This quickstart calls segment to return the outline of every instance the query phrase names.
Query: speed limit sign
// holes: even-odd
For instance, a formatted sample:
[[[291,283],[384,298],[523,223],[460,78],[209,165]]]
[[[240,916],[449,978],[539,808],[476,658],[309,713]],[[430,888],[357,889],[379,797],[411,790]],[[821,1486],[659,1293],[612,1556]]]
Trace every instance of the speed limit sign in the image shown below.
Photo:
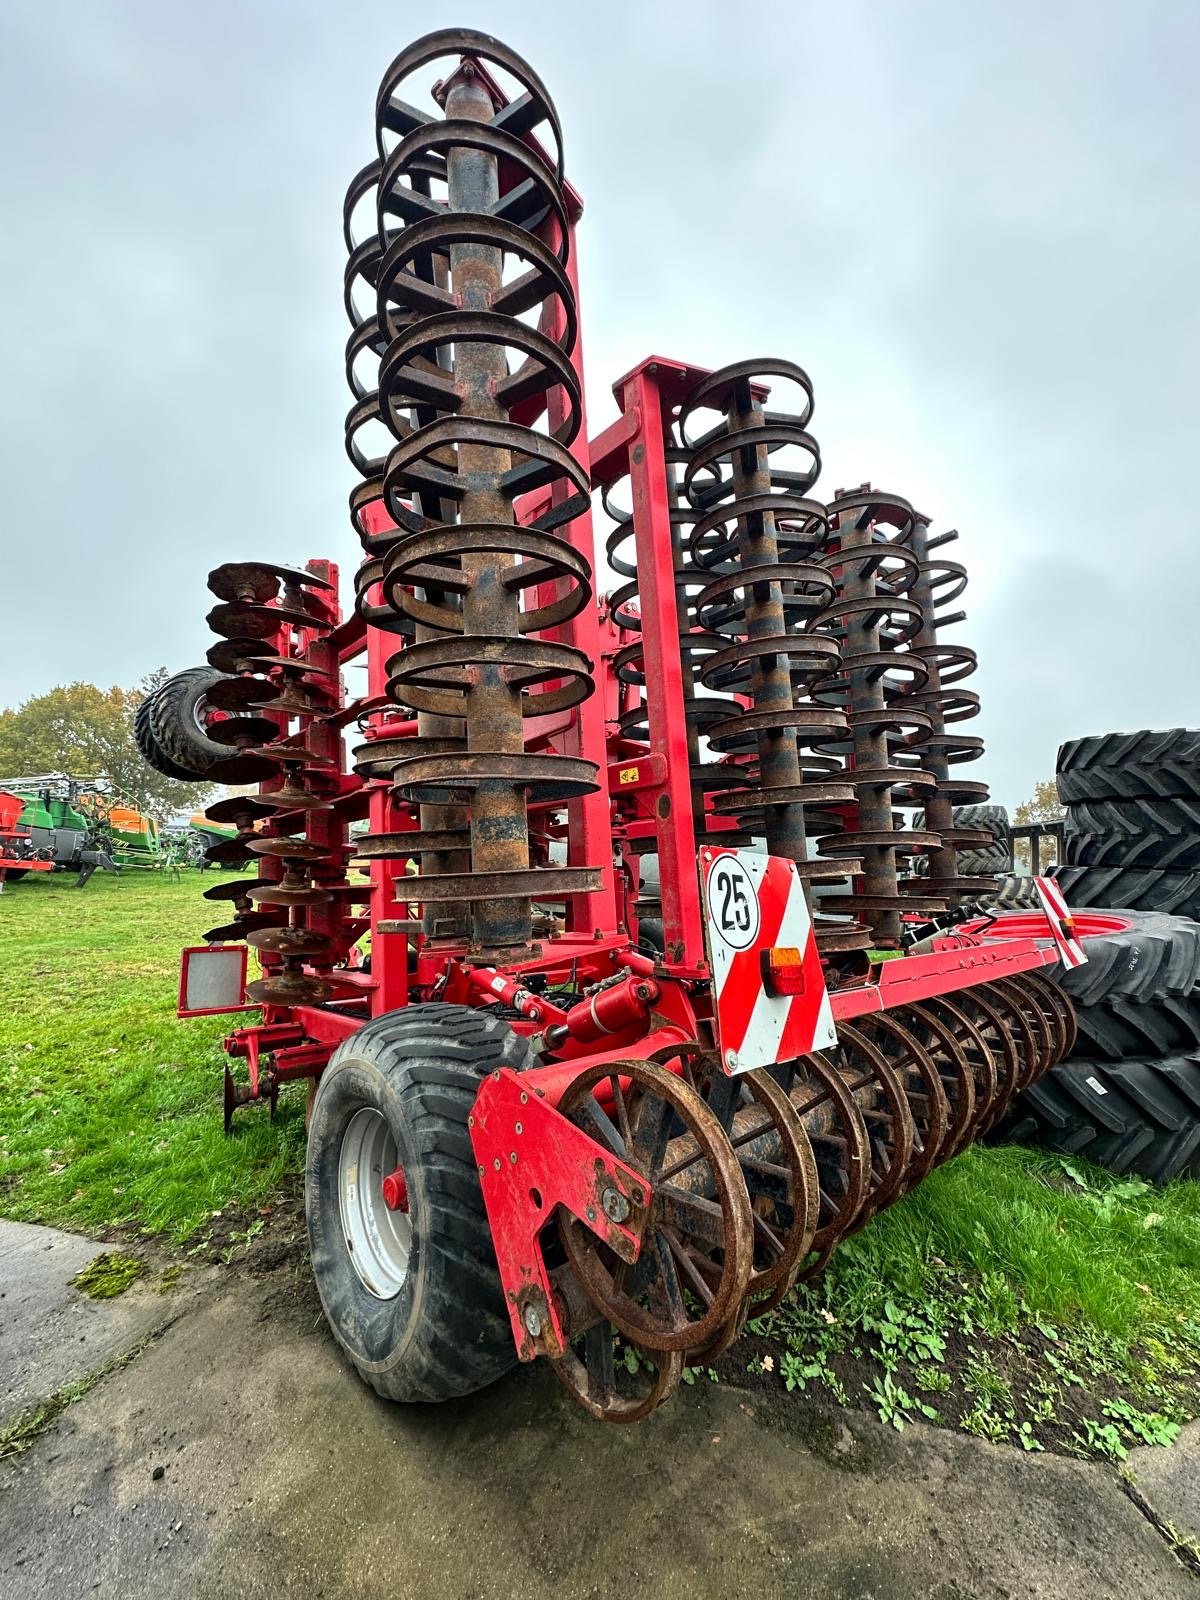
[[[836,1044],[836,1032],[802,884],[794,862],[754,851],[704,847],[700,861],[708,950],[713,979],[714,1013],[722,1064],[728,1073],[737,1073],[796,1058]]]

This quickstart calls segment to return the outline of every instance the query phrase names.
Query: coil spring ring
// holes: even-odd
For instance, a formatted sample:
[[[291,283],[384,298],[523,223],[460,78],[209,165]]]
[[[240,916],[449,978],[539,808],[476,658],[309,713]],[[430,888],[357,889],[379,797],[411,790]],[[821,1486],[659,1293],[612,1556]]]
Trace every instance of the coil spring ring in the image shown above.
[[[443,30],[398,55],[383,79],[377,103],[377,158],[357,176],[347,197],[347,299],[355,325],[346,352],[354,403],[346,423],[347,449],[363,480],[351,495],[351,515],[362,536],[367,507],[380,500],[397,529],[364,538],[372,562],[359,582],[359,607],[384,608],[413,639],[387,661],[388,696],[398,704],[463,727],[466,746],[434,753],[410,742],[392,771],[397,794],[419,804],[469,800],[473,872],[422,871],[422,900],[494,902],[475,912],[476,942],[508,949],[528,944],[529,894],[557,898],[597,887],[594,870],[530,868],[526,804],[570,799],[595,788],[594,762],[526,753],[522,720],[576,706],[593,691],[592,663],[575,647],[534,636],[570,621],[592,600],[590,564],[554,531],[576,514],[589,480],[569,450],[582,424],[582,398],[571,356],[578,327],[568,268],[569,233],[558,113],[533,69],[497,41],[468,30]],[[441,57],[463,58],[436,93],[446,115],[426,118],[403,99],[407,79]],[[549,489],[552,508],[532,526],[517,526],[512,505],[519,495]],[[376,236],[356,239],[349,220],[368,194],[374,198]],[[489,89],[488,66],[515,77],[521,92],[506,105]],[[371,453],[365,438],[382,428],[388,448]],[[375,294],[372,311],[355,298],[365,283]],[[364,377],[364,356],[378,364]],[[545,412],[545,432],[531,424]]]
[[[809,428],[813,411],[813,389],[806,373],[794,363],[776,359],[738,363],[715,372],[695,386],[679,409],[679,435],[687,457],[681,486],[696,514],[687,539],[685,574],[700,585],[689,597],[690,620],[704,646],[696,667],[703,687],[725,697],[728,713],[706,723],[707,742],[724,761],[709,767],[712,815],[735,818],[741,831],[765,836],[769,852],[792,859],[805,882],[838,880],[855,871],[859,863],[808,856],[805,829],[854,797],[837,760],[813,751],[847,729],[844,710],[812,701],[810,690],[838,668],[839,644],[819,625],[836,593],[833,578],[820,559],[829,533],[825,507],[810,495],[821,466],[819,447]],[[859,924],[818,918],[818,944],[824,954],[866,948],[870,933]],[[787,385],[799,398],[790,411],[766,410],[763,397],[771,383]]]
[[[931,555],[932,550],[959,538],[955,529],[931,538],[927,518],[914,519],[913,548],[919,564],[917,592],[924,609],[925,625],[911,649],[927,663],[929,679],[918,701],[930,716],[931,728],[926,744],[927,767],[936,784],[913,823],[939,833],[943,848],[913,862],[913,874],[931,878],[935,891],[956,906],[985,892],[994,885],[994,878],[960,873],[957,849],[991,843],[990,833],[958,826],[954,818],[953,806],[986,802],[989,792],[986,784],[959,778],[951,769],[977,760],[983,754],[983,740],[951,726],[974,718],[980,710],[979,695],[961,685],[976,671],[977,654],[968,647],[942,640],[939,632],[965,619],[963,610],[950,610],[962,596],[967,584],[966,568],[959,562]]]

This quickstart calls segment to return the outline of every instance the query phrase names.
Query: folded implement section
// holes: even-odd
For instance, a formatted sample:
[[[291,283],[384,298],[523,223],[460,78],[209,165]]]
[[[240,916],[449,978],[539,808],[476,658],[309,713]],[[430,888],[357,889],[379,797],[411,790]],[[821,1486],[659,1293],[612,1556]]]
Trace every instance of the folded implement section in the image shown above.
[[[342,617],[333,564],[230,563],[212,573],[213,670],[189,689],[215,779],[261,787],[211,809],[238,832],[214,850],[253,873],[207,891],[226,918],[206,936],[229,971],[228,944],[254,948],[264,974],[229,1001],[263,1007],[263,1020],[226,1041],[250,1078],[227,1077],[226,1112],[309,1078],[308,1222],[316,1281],[333,1330],[368,1382],[396,1400],[433,1400],[473,1391],[519,1360],[543,1356],[595,1416],[632,1422],[670,1395],[686,1363],[710,1360],[855,1230],[978,1135],[1071,1045],[1071,1008],[1039,969],[1057,960],[1061,930],[1042,918],[1015,939],[929,923],[968,894],[935,801],[966,792],[947,772],[977,744],[945,733],[967,702],[948,688],[969,655],[934,638],[951,564],[933,561],[926,518],[868,485],[821,503],[811,380],[789,360],[742,362],[716,373],[653,357],[616,383],[617,422],[588,440],[574,238],[582,207],[565,180],[559,116],[534,71],[493,38],[450,30],[418,42],[392,63],[377,98],[376,153],[353,181],[346,203],[352,525],[363,549],[352,614]],[[593,491],[610,521],[606,555],[622,582],[606,601],[594,595]],[[925,805],[927,825],[897,829],[895,810]],[[347,696],[343,670],[362,662],[366,691]],[[155,737],[185,749],[160,703]],[[919,880],[900,865],[926,855],[935,869]]]

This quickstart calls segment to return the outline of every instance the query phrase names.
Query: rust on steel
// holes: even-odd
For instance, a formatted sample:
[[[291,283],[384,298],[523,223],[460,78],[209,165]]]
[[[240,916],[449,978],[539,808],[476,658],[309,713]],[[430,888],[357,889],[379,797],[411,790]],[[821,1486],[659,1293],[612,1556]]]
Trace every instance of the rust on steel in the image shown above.
[[[354,752],[363,776],[392,776],[397,792],[420,804],[416,834],[377,835],[363,849],[372,856],[418,857],[427,932],[466,936],[472,952],[515,958],[532,951],[532,898],[586,893],[598,884],[593,870],[543,868],[533,862],[527,809],[532,800],[570,798],[595,786],[595,764],[525,754],[525,719],[576,707],[593,689],[593,662],[563,643],[532,637],[570,621],[593,599],[590,564],[553,532],[568,515],[561,507],[529,528],[516,526],[514,500],[531,489],[565,487],[586,498],[590,483],[569,449],[583,421],[581,386],[571,359],[578,323],[566,260],[570,243],[558,116],[539,79],[518,57],[482,34],[446,31],[393,61],[377,104],[378,159],[363,169],[347,192],[347,303],[353,325],[346,367],[355,401],[346,423],[347,450],[364,479],[350,502],[368,558],[356,590],[359,614],[396,634],[402,646],[386,664],[388,697],[417,715],[417,739],[372,740]],[[429,59],[458,49],[463,59],[434,92],[442,117],[417,112],[403,96],[405,79]],[[497,100],[478,64],[491,62],[520,80],[519,113]],[[513,418],[533,414],[553,390],[556,396],[553,428],[543,433]],[[389,533],[366,527],[365,508],[381,497],[397,528]],[[378,230],[356,237],[355,211],[374,196]],[[380,424],[393,437],[385,455],[371,452]],[[518,319],[541,308],[540,326]]]

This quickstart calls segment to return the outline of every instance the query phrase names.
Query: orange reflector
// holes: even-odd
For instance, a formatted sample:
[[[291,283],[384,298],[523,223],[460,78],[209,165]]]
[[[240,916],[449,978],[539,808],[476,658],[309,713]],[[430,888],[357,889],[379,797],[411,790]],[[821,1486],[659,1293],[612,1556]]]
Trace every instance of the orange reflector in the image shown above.
[[[763,974],[765,982],[779,995],[799,995],[805,992],[805,975],[803,961],[803,951],[797,947],[774,946],[763,952]]]

